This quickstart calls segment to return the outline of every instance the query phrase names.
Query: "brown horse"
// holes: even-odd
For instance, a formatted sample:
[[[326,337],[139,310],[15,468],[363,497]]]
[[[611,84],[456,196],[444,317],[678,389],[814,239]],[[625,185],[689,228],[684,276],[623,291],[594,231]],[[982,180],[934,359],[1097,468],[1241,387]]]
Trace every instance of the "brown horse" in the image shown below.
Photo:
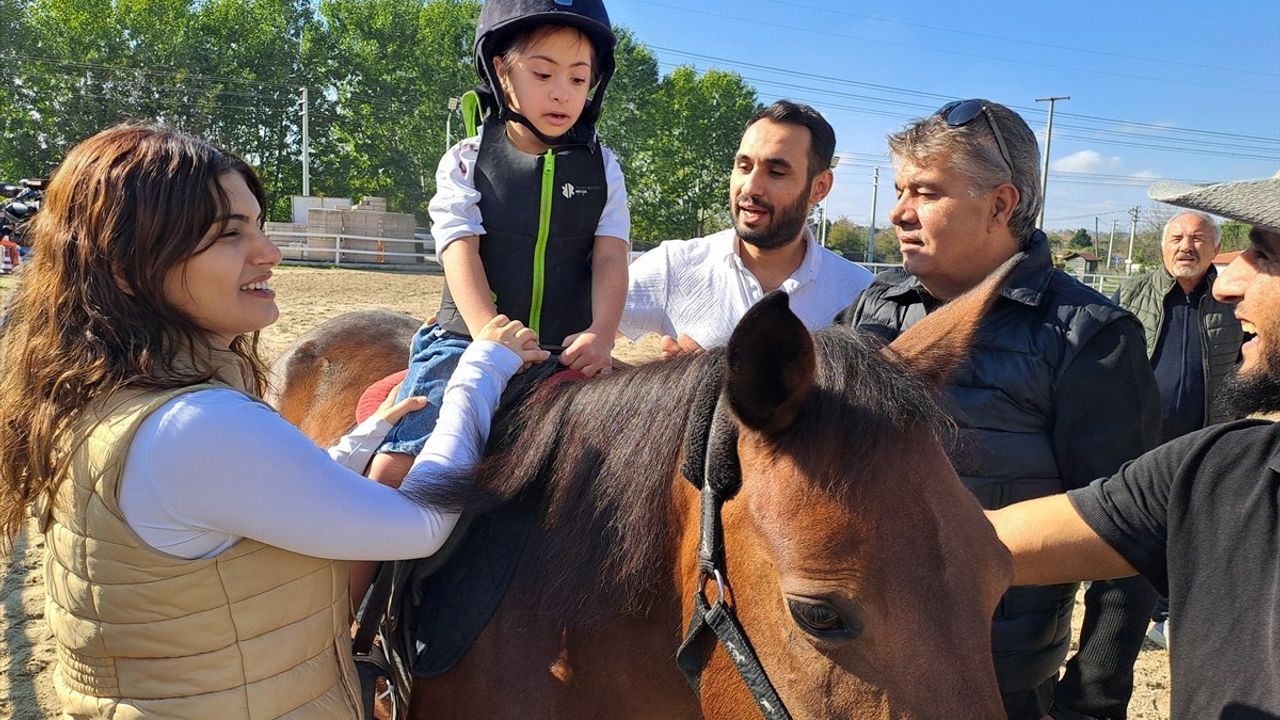
[[[440,503],[483,509],[535,489],[545,498],[543,518],[526,547],[509,591],[485,630],[458,665],[442,676],[413,683],[412,718],[752,718],[761,714],[725,647],[716,645],[702,664],[699,691],[693,692],[674,662],[700,590],[716,599],[718,590],[699,569],[702,500],[681,469],[687,442],[704,420],[695,409],[711,394],[736,438],[727,445],[740,470],[721,512],[725,593],[778,696],[793,718],[1003,718],[990,651],[990,619],[1012,573],[1009,558],[972,495],[960,483],[943,450],[947,424],[932,398],[961,356],[1003,277],[1002,271],[969,296],[953,302],[879,352],[856,332],[835,327],[810,335],[787,307],[785,295],[771,295],[747,313],[725,349],[616,372],[610,377],[551,385],[493,429],[500,449],[462,481],[442,487]],[[290,420],[302,421],[287,381],[278,397]],[[382,370],[370,368],[361,382],[373,382]],[[332,427],[350,425],[350,409]]]
[[[323,323],[299,338],[283,352],[270,369],[272,380],[266,399],[275,408],[321,446],[328,447],[354,426],[354,409],[363,390],[375,381],[406,367],[410,342],[421,323],[406,315],[383,310],[370,310],[348,313]]]

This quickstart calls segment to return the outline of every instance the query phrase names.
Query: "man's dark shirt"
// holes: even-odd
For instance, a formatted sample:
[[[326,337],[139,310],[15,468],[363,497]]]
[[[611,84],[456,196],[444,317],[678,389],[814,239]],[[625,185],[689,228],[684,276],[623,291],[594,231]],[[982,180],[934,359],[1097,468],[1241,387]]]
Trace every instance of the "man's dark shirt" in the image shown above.
[[[1086,523],[1169,598],[1171,612],[1177,616],[1176,648],[1170,653],[1173,720],[1263,720],[1280,718],[1280,424],[1257,420],[1244,420],[1210,427],[1176,439],[1125,465],[1116,475],[1069,493],[1069,498]]]
[[[1160,395],[1162,414],[1162,440],[1167,441],[1199,429],[1204,425],[1205,411],[1205,373],[1203,351],[1201,346],[1200,303],[1206,292],[1207,284],[1203,279],[1189,295],[1177,287],[1164,298],[1164,326],[1151,360]]]

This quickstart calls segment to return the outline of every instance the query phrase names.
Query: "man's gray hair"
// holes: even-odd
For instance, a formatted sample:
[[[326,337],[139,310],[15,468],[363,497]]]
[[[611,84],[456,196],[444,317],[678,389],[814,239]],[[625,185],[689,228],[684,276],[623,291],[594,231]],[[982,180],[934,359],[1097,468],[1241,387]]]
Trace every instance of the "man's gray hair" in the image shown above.
[[[889,135],[888,142],[895,166],[905,160],[922,165],[947,157],[950,167],[970,180],[970,192],[977,196],[1005,183],[1012,183],[1019,192],[1019,201],[1009,221],[1009,228],[1014,238],[1026,243],[1034,231],[1043,200],[1039,179],[1040,154],[1035,134],[1018,114],[1002,105],[982,99],[978,99],[987,109],[998,126],[1011,160],[1012,169],[1005,162],[987,116],[979,116],[963,126],[953,127],[939,115],[915,120],[900,131]]]
[[[1205,212],[1194,210],[1185,210],[1176,214],[1165,223],[1161,235],[1161,243],[1167,237],[1170,227],[1175,220],[1187,216],[1194,216],[1199,218],[1205,222],[1212,230],[1212,237],[1214,246],[1219,246],[1221,238],[1220,229],[1215,218],[1211,215]]]

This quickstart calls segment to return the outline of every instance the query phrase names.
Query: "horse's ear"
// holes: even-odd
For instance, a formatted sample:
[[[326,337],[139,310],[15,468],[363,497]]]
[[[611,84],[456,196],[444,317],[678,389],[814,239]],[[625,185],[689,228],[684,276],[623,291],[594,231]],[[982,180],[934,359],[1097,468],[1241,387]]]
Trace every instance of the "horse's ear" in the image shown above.
[[[951,375],[965,357],[983,317],[999,296],[1001,288],[1011,272],[1026,255],[1020,251],[991,273],[979,285],[930,314],[903,333],[886,348],[886,354],[909,369],[913,373],[939,388],[945,386]]]
[[[784,291],[773,291],[753,306],[743,317],[732,334],[726,351],[727,367],[726,391],[730,406],[740,421],[747,427],[767,435],[787,427],[794,421],[812,384],[815,367],[815,352],[812,338],[803,323],[789,310],[789,297]]]

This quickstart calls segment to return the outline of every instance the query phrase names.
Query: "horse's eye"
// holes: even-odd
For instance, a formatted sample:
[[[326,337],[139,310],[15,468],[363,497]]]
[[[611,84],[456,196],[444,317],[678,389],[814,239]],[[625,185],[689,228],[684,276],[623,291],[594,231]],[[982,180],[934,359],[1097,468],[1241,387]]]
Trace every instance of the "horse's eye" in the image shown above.
[[[794,599],[788,599],[790,614],[803,631],[821,639],[851,639],[860,634],[856,629],[847,624],[838,611],[830,605],[824,603]]]

